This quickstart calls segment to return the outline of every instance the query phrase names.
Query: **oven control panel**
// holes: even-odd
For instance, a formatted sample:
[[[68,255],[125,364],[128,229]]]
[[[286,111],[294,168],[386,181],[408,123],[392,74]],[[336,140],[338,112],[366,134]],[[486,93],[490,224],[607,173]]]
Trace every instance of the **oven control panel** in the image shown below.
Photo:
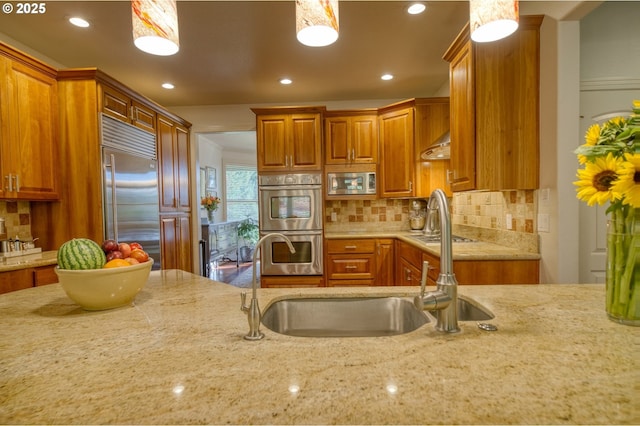
[[[259,186],[278,186],[301,185],[318,185],[322,183],[322,174],[281,174],[277,175],[259,175]]]

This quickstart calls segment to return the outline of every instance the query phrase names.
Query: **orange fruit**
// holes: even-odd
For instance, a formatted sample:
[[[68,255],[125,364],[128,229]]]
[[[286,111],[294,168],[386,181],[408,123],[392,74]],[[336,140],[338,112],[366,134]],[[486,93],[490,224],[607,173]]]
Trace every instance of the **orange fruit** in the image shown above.
[[[112,259],[105,264],[103,268],[114,268],[119,267],[130,266],[130,263],[123,259]]]

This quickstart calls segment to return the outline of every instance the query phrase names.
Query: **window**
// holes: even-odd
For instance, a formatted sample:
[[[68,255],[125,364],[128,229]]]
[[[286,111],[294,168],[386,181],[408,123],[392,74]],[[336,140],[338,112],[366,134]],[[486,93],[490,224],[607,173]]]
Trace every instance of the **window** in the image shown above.
[[[257,222],[258,218],[258,178],[256,166],[227,165],[225,171],[226,199],[226,215],[227,221],[234,221],[243,220],[249,217],[253,219]]]

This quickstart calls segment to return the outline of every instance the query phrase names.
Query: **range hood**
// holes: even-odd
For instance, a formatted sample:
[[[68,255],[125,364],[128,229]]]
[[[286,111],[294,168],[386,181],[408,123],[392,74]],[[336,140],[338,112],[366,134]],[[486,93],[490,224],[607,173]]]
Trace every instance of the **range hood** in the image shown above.
[[[424,151],[420,154],[422,159],[431,161],[434,160],[445,160],[450,158],[450,133],[451,132],[447,131],[437,139],[435,143],[430,146]]]

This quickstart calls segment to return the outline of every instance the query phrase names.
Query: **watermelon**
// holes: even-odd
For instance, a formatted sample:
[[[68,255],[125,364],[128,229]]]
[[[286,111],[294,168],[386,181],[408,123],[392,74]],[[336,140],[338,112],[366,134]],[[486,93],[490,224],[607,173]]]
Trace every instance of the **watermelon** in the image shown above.
[[[103,267],[106,262],[106,257],[100,245],[90,239],[78,238],[65,242],[59,249],[57,255],[58,265],[60,269],[82,270],[87,269],[99,269]]]

